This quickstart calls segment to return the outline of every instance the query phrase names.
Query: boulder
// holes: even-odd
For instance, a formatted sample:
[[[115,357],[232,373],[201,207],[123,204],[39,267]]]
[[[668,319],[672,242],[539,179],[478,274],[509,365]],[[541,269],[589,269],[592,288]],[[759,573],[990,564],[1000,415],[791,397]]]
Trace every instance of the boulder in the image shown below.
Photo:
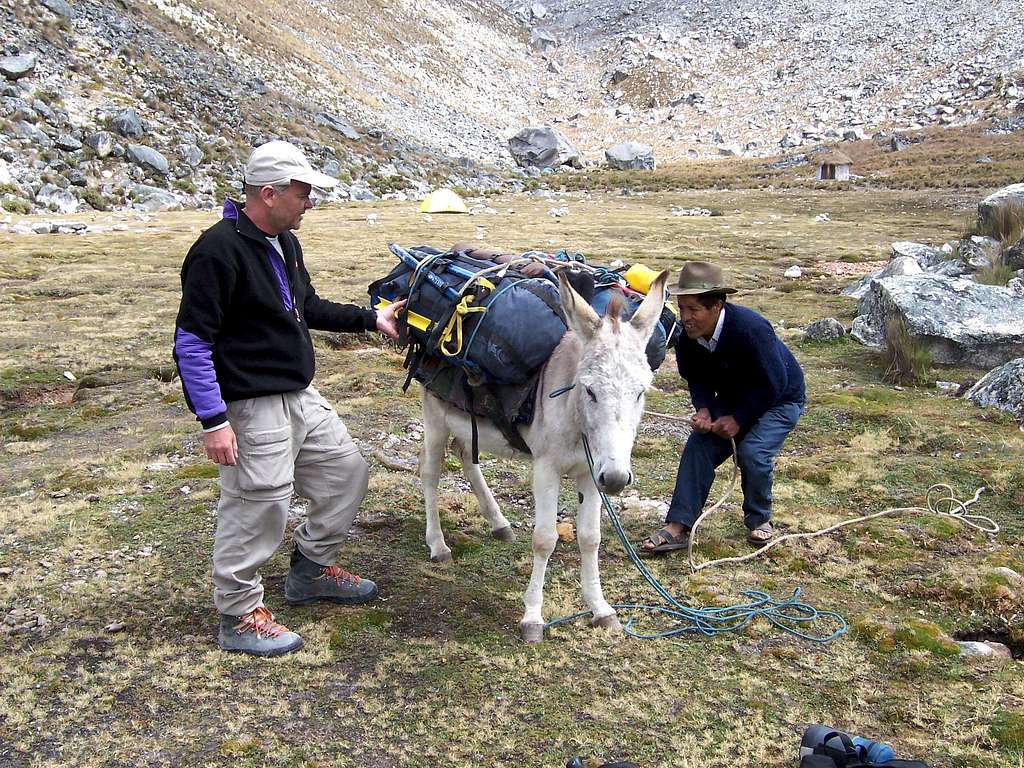
[[[111,126],[117,133],[126,138],[132,139],[141,137],[144,133],[144,129],[140,118],[136,111],[132,108],[126,108],[116,115],[111,121]]]
[[[37,59],[36,54],[23,54],[19,55],[0,56],[0,74],[12,81],[17,80],[32,73],[36,65]]]
[[[39,128],[23,120],[19,120],[11,123],[11,129],[15,135],[28,140],[37,145],[44,148],[49,148],[53,146],[53,142],[51,138]]]
[[[85,139],[85,144],[89,146],[95,153],[98,158],[104,158],[110,155],[114,145],[112,135],[106,131],[99,131],[89,134]]]
[[[846,333],[844,326],[835,318],[829,317],[809,323],[804,332],[806,340],[819,341],[833,341],[844,337]]]
[[[973,270],[985,269],[991,267],[994,260],[999,258],[1002,250],[1000,242],[990,237],[980,236],[971,236],[965,238],[960,242],[959,253],[960,258]]]
[[[909,257],[915,259],[922,269],[926,269],[942,260],[942,253],[939,249],[926,245],[914,242],[906,241],[899,241],[891,244],[891,258],[904,257]]]
[[[549,126],[534,126],[525,128],[508,140],[509,150],[516,163],[521,167],[554,168],[567,165],[577,168],[582,167],[581,154],[562,133]]]
[[[531,31],[529,43],[531,48],[541,53],[546,53],[558,47],[559,43],[558,39],[549,30],[536,28]]]
[[[181,210],[183,206],[181,201],[172,193],[166,190],[147,185],[137,184],[132,187],[136,200],[136,207],[149,212],[155,212],[175,210]]]
[[[74,17],[74,10],[68,3],[63,0],[41,0],[42,5],[55,14],[65,19],[70,20]]]
[[[972,270],[962,259],[950,259],[945,261],[941,261],[926,270],[928,273],[948,277],[960,277],[969,274]]]
[[[969,401],[979,406],[994,407],[1010,413],[1024,423],[1024,356],[1010,361],[989,372],[967,392],[966,397]]]
[[[342,118],[331,113],[323,112],[318,112],[314,117],[314,121],[316,125],[324,126],[334,131],[339,133],[346,138],[355,141],[360,139],[361,135],[352,125]]]
[[[1002,257],[1004,263],[1010,268],[1014,270],[1024,269],[1024,238],[1023,238],[1005,251]]]
[[[979,284],[963,278],[948,278],[925,273],[921,274],[885,277],[873,280],[860,302],[850,335],[867,345],[881,347],[884,343],[886,325],[891,318],[902,318],[911,336],[926,345],[936,363],[970,365],[981,368],[991,368],[1024,354],[1024,301],[1006,288]]]
[[[201,149],[195,143],[187,143],[179,146],[178,149],[179,154],[185,164],[191,168],[196,168],[202,162],[204,155]]]
[[[51,183],[45,183],[37,192],[34,199],[39,206],[65,214],[77,211],[79,204],[79,200],[76,195]]]
[[[905,255],[895,256],[882,270],[869,274],[854,284],[842,290],[841,294],[859,299],[866,295],[873,281],[885,277],[921,274],[923,271],[919,263],[913,256]],[[906,244],[894,243],[893,253],[898,253],[896,246]]]
[[[127,157],[129,161],[160,174],[165,176],[169,171],[169,165],[165,156],[153,148],[144,145],[134,144],[129,144],[127,148]]]
[[[60,134],[54,141],[57,148],[68,152],[72,152],[80,150],[82,148],[82,144],[77,138],[70,134]]]
[[[1024,182],[1003,187],[982,200],[978,205],[977,219],[980,226],[984,227],[990,224],[997,211],[1002,207],[1008,204],[1015,204],[1024,207]]]
[[[1024,278],[1018,277],[1013,277],[1006,283],[1006,288],[1012,292],[1015,295],[1019,297],[1024,297]]]
[[[620,170],[635,170],[646,169],[653,170],[656,166],[652,148],[648,145],[634,141],[627,141],[615,145],[605,151],[605,158],[610,167]]]

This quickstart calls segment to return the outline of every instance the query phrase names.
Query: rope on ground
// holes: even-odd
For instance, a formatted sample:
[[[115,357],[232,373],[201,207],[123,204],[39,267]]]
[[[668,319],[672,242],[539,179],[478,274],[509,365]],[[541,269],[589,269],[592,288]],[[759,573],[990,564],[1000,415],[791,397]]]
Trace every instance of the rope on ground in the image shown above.
[[[614,529],[630,560],[648,583],[669,606],[626,604],[614,605],[615,611],[637,611],[667,616],[677,622],[677,626],[657,632],[642,632],[633,628],[634,617],[630,616],[623,628],[627,635],[643,639],[667,638],[689,633],[712,636],[741,629],[758,617],[762,617],[784,632],[812,642],[828,643],[848,632],[848,626],[844,618],[835,611],[820,611],[801,601],[799,587],[788,599],[779,600],[763,592],[752,590],[743,592],[750,602],[721,607],[691,607],[680,602],[662,585],[640,558],[627,536],[619,517],[606,494],[599,491],[602,504],[612,523]],[[834,622],[836,628],[828,635],[812,634],[809,628],[821,619]],[[591,613],[587,611],[550,621],[545,627],[552,627],[578,619]],[[597,486],[589,443],[584,434],[582,440],[592,478]]]
[[[677,622],[677,626],[658,632],[642,632],[634,629],[634,617],[630,615],[623,629],[627,635],[642,639],[667,638],[689,633],[711,636],[742,629],[758,617],[764,618],[777,628],[799,638],[823,644],[833,641],[849,631],[845,618],[835,611],[819,610],[799,600],[801,590],[797,587],[789,599],[779,600],[759,590],[747,590],[741,593],[751,601],[730,606],[694,608],[679,602],[660,582],[641,559],[626,534],[619,517],[606,494],[599,491],[602,504],[629,559],[648,583],[668,605],[620,604],[611,606],[617,611],[634,611],[665,616]],[[698,564],[693,560],[693,548],[699,524],[723,505],[735,488],[739,473],[735,440],[731,440],[733,465],[729,485],[721,497],[698,517],[691,529],[688,550],[689,565],[693,573],[723,564],[744,562],[760,556],[785,541],[821,536],[851,525],[890,515],[904,513],[928,513],[955,519],[968,526],[995,535],[1000,529],[993,519],[983,515],[970,513],[967,509],[979,500],[984,487],[978,488],[972,498],[965,501],[959,499],[948,484],[935,484],[927,491],[925,507],[914,506],[893,508],[847,520],[821,530],[780,536],[747,555],[717,559]],[[837,628],[828,635],[813,634],[806,629],[822,619],[834,622]],[[591,614],[591,610],[548,621],[546,628],[568,623]],[[583,434],[582,439],[592,479],[597,486],[588,438]],[[689,423],[689,419],[647,410],[646,414],[672,421]]]

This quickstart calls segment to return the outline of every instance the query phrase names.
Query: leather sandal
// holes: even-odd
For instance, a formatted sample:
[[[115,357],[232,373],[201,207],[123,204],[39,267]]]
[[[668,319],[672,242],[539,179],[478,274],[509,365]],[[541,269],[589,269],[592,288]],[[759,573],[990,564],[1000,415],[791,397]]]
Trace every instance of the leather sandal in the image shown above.
[[[689,547],[690,529],[686,528],[678,535],[673,535],[669,529],[663,528],[645,539],[637,549],[637,553],[642,556],[659,555]]]

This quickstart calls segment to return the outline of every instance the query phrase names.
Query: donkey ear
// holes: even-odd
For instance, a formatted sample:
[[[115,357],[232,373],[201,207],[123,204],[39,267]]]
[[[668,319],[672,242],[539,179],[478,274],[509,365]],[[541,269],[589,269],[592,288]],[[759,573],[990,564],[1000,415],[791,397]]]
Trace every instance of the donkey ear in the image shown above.
[[[639,332],[643,339],[648,339],[653,331],[655,325],[660,319],[665,302],[665,288],[670,272],[666,270],[661,272],[651,285],[645,298],[634,314],[630,322],[632,326]]]
[[[600,327],[601,319],[593,309],[571,286],[563,271],[558,271],[558,277],[561,303],[566,319],[568,327],[585,341],[591,339]]]

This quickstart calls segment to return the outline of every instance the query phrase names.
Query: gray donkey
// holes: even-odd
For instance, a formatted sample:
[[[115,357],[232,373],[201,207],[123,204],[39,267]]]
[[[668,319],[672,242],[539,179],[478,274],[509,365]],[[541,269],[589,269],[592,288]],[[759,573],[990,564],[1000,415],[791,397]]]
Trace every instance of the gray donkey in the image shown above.
[[[645,392],[654,380],[644,350],[664,307],[667,272],[663,272],[653,283],[647,296],[630,321],[622,321],[614,304],[602,319],[559,272],[561,301],[569,329],[551,355],[540,377],[532,424],[519,429],[532,454],[535,509],[532,574],[524,596],[525,611],[519,627],[525,642],[540,642],[543,638],[542,601],[546,567],[556,543],[556,511],[561,476],[572,477],[582,498],[577,517],[577,534],[581,556],[581,594],[593,614],[592,625],[615,631],[623,631],[614,609],[603,597],[598,568],[601,505],[598,489],[616,495],[633,481],[630,462],[635,435],[644,410]],[[424,439],[419,463],[426,510],[426,540],[433,562],[449,562],[452,553],[445,542],[438,515],[437,488],[449,434],[462,462],[463,469],[495,538],[512,542],[514,534],[467,448],[471,443],[471,422],[468,415],[423,389],[422,400]],[[511,447],[496,427],[484,420],[478,421],[480,450],[507,457],[527,457]],[[593,481],[581,436],[588,437],[598,488]],[[573,384],[572,390],[552,398],[550,394]]]

